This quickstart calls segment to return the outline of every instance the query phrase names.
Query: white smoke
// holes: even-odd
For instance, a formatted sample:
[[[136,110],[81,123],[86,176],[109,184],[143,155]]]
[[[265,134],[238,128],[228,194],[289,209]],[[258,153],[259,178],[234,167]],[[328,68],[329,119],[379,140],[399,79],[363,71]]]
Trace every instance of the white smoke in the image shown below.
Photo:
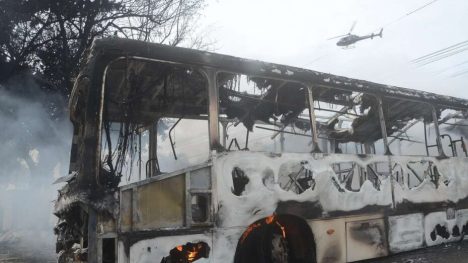
[[[0,86],[0,234],[0,248],[7,245],[17,249],[11,256],[36,259],[40,263],[55,257],[53,228],[57,220],[53,215],[53,201],[57,195],[57,189],[52,184],[56,177],[67,173],[72,132],[72,128],[67,116],[65,100],[59,95],[42,91],[35,80],[29,76],[23,76],[15,78],[9,82]]]

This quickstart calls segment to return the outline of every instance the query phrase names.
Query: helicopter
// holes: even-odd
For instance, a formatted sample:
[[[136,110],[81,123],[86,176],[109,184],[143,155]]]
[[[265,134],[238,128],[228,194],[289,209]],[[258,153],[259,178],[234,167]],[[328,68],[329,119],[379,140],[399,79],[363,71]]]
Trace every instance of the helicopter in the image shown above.
[[[379,33],[377,34],[371,33],[373,34],[363,36],[359,36],[357,35],[351,34],[356,24],[356,22],[354,22],[351,27],[348,33],[344,35],[333,37],[327,40],[337,39],[335,38],[341,38],[337,43],[336,45],[339,46],[346,48],[355,43],[362,40],[369,39],[373,39],[373,38],[378,36],[378,37],[382,38],[383,28],[381,28]]]

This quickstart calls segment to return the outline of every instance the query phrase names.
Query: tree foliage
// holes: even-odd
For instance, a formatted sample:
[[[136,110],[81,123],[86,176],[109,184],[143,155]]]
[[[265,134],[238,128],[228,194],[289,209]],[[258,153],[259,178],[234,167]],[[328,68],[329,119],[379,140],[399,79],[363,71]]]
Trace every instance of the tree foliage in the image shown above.
[[[179,45],[188,38],[193,25],[194,20],[204,6],[204,0],[0,0],[0,81],[4,80],[21,71],[28,70],[41,79],[45,80],[48,88],[57,90],[66,95],[71,91],[73,80],[77,73],[84,52],[95,38],[116,36],[175,45]]]

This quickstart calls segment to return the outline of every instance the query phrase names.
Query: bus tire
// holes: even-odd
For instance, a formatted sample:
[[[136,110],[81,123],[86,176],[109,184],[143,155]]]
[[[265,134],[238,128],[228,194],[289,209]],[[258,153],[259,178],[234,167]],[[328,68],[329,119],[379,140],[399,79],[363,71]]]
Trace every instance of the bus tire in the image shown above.
[[[276,217],[277,223],[266,224],[264,219],[259,220],[250,225],[240,238],[235,253],[234,263],[284,263],[288,262],[301,263],[316,263],[315,239],[312,232],[306,221],[296,216],[288,215],[280,215]]]

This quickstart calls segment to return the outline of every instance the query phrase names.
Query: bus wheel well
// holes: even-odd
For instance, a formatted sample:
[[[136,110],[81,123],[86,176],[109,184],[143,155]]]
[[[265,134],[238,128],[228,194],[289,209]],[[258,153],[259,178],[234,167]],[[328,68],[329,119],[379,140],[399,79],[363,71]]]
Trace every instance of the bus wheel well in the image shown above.
[[[269,241],[273,235],[282,235],[288,248],[288,262],[315,263],[316,259],[315,242],[313,234],[309,226],[305,220],[297,216],[286,214],[274,215],[259,220],[250,225],[241,236],[237,245],[234,263],[267,262],[272,261],[269,254],[271,250],[270,244],[263,244]]]

